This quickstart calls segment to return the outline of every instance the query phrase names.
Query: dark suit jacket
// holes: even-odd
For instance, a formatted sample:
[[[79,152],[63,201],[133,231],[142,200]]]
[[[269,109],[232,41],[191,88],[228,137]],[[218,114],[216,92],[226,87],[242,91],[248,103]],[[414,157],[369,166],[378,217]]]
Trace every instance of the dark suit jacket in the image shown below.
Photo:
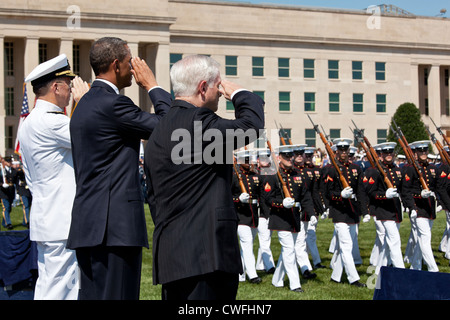
[[[236,120],[223,119],[209,109],[196,107],[182,100],[175,100],[169,112],[161,121],[150,138],[145,151],[145,165],[151,192],[149,200],[155,202],[150,206],[154,208],[152,215],[155,225],[153,240],[153,275],[154,283],[166,283],[185,278],[220,271],[235,273],[242,273],[242,268],[237,233],[237,216],[232,198],[231,189],[233,166],[232,152],[236,142],[231,140],[231,147],[225,144],[225,134],[227,129],[254,129],[258,131],[264,127],[264,101],[256,95],[248,91],[236,93],[233,99]],[[209,129],[218,129],[213,133],[221,133],[216,138],[216,156],[221,152],[229,158],[227,163],[207,163],[206,155],[211,154],[212,141],[205,137],[195,147],[194,129],[199,129],[202,136]],[[183,163],[176,164],[173,157],[183,153]],[[186,143],[187,149],[179,152],[179,147],[182,142]],[[186,134],[183,140],[178,134]],[[203,161],[195,157],[203,155]],[[199,152],[193,152],[199,145]],[[195,127],[196,122],[201,127]]]
[[[148,139],[156,125],[170,108],[171,95],[159,88],[151,89],[150,96],[155,108],[155,114],[144,112],[126,96],[116,94],[108,84],[96,80],[90,89],[79,102],[71,118],[70,127],[74,167],[77,186],[72,213],[72,219],[67,246],[71,249],[95,246],[102,244],[109,246],[148,246],[147,234],[138,165],[140,139]]]

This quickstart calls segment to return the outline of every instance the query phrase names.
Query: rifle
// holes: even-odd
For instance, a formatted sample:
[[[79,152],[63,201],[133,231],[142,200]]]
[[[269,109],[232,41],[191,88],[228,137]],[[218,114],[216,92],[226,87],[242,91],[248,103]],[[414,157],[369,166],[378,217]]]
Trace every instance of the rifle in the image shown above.
[[[401,129],[396,123],[394,119],[392,119],[392,120],[394,124],[397,128],[395,131],[391,124],[390,127],[392,131],[395,135],[405,153],[407,160],[415,169],[419,177],[419,180],[424,190],[429,190],[429,188],[426,182],[423,177],[422,173],[419,168],[419,166],[410,147],[409,146],[407,141]]]
[[[266,141],[272,157],[274,161],[273,162],[276,168],[277,175],[280,182],[282,186],[282,190],[285,198],[289,197],[292,198],[292,197],[288,188],[280,173],[278,164],[275,158],[275,156],[270,142],[267,138]]]
[[[332,143],[329,135],[324,134],[326,138],[330,145],[331,146],[334,144]],[[322,125],[321,124],[322,131],[325,132],[326,132]]]
[[[387,188],[394,188],[393,184],[392,183],[389,179],[386,173],[382,167],[380,161],[376,152],[365,135],[362,129],[358,129],[358,128],[352,119],[352,123],[354,124],[355,128],[358,133],[360,138],[362,138],[367,146],[366,149],[362,141],[360,142],[366,152],[366,154],[370,154],[371,158],[372,156],[373,165],[371,161],[372,166],[373,166],[378,169],[379,173],[383,176],[383,180]]]
[[[237,161],[235,156],[234,158],[234,162],[233,164],[234,170],[237,176],[239,181],[239,185],[242,193],[247,193],[242,177],[238,170],[237,165]]]
[[[277,124],[276,121],[274,121],[277,128],[278,133],[280,137],[280,142],[281,140],[282,145],[286,145],[286,142],[284,138],[281,134]]]
[[[447,145],[450,146],[450,143],[447,137],[442,131],[440,127],[437,127],[437,126],[431,117],[430,118],[431,122],[432,121],[436,128],[439,133],[440,133],[444,140]]]
[[[283,134],[284,134],[287,139],[289,144],[292,145],[292,141],[290,137],[286,134],[288,133],[284,131],[284,129],[280,123],[280,125],[281,129]]]
[[[308,113],[307,115],[313,125],[314,129],[321,139],[324,144],[330,160],[332,164],[336,170],[338,174],[341,184],[344,189],[350,186],[349,185],[349,184],[343,175],[336,161],[334,152],[332,150],[330,145],[328,141],[324,135],[320,130],[317,125],[315,125]]]
[[[426,126],[427,131],[433,143],[435,144],[436,148],[437,148],[442,160],[446,162],[448,164],[450,164],[450,157],[446,151],[445,152],[443,145],[439,142],[441,141],[437,140],[434,134],[430,132],[429,128],[430,127]]]
[[[359,142],[359,144],[363,149],[372,167],[375,167],[375,162],[372,155],[365,144],[364,143],[360,133],[350,127],[349,128],[352,132],[354,134],[354,138]]]

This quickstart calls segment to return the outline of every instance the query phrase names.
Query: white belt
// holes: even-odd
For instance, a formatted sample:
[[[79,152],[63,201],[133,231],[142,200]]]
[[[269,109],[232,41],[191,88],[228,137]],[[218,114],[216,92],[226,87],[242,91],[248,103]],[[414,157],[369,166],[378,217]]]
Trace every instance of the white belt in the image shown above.
[[[256,199],[252,199],[251,202],[253,204],[258,204],[258,200]]]
[[[294,207],[300,207],[300,203],[299,202],[295,202],[294,205]]]

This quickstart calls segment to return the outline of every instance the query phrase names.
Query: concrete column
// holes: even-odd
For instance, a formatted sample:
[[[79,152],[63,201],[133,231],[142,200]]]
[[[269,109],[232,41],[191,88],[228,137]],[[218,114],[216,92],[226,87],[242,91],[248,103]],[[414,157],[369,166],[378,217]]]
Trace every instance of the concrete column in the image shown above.
[[[31,71],[39,64],[39,37],[27,37],[25,41],[24,60],[24,74],[26,78]],[[35,96],[32,89],[31,83],[27,83],[27,90],[30,112],[34,106]]]
[[[441,114],[440,83],[440,65],[433,64],[430,68],[428,79],[428,92],[429,112],[429,116],[435,121],[438,126],[441,126]]]
[[[170,64],[170,51],[169,42],[159,42],[156,53],[155,62],[155,67],[154,71],[156,79],[159,85],[165,89],[165,90],[170,91],[170,76],[169,72]]]
[[[60,41],[60,45],[59,54],[66,54],[67,57],[72,70],[73,70],[73,39],[71,38],[61,38]]]
[[[419,109],[420,102],[419,93],[419,67],[418,63],[412,63],[410,69],[410,73],[411,84],[410,82],[411,90],[411,96],[410,101],[416,105]]]

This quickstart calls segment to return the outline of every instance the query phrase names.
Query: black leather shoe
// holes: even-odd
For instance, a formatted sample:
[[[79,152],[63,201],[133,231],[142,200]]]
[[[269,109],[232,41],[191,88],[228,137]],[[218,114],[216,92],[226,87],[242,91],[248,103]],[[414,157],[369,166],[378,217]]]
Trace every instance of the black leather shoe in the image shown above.
[[[8,230],[12,230],[13,228],[14,227],[10,224],[9,223],[6,227]]]
[[[366,284],[364,284],[358,281],[356,281],[352,283],[350,284],[357,287],[367,287]]]
[[[303,278],[306,279],[313,279],[317,277],[318,276],[314,273],[312,273],[308,270],[306,270],[302,275]]]
[[[305,291],[300,287],[298,288],[296,288],[292,290],[291,291],[299,293],[303,293]]]
[[[256,277],[249,280],[249,282],[253,284],[258,284],[262,282],[262,279],[260,277]]]
[[[314,269],[316,269],[327,268],[325,266],[321,265],[321,263],[317,263],[319,264],[314,265]]]
[[[266,271],[267,274],[274,274],[275,270],[275,268],[273,267]]]

